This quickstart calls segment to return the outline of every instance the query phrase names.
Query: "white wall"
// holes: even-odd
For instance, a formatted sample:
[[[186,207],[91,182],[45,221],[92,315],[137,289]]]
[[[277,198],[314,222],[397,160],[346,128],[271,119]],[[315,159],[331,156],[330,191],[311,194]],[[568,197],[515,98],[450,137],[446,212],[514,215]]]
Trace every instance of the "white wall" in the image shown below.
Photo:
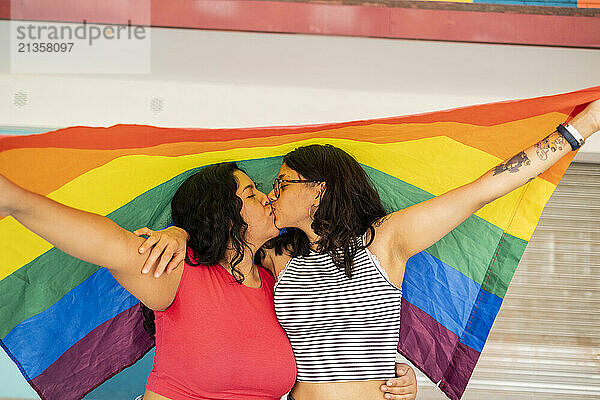
[[[152,73],[147,75],[85,75],[75,76],[10,74],[9,57],[0,57],[0,126],[61,127],[76,125],[107,126],[118,123],[133,123],[175,127],[234,127],[329,122],[402,115],[481,103],[554,94],[600,85],[600,50],[433,42],[344,37],[161,29],[152,29]],[[32,397],[33,392],[20,377],[16,369],[3,354],[0,358],[0,376],[4,377],[0,396]],[[600,138],[598,134],[578,153],[578,159],[600,162]],[[28,104],[19,108],[13,104],[14,94],[19,91],[27,92]],[[151,98],[162,98],[164,109],[158,113],[150,111]],[[0,20],[0,38],[8,38],[8,22]],[[0,42],[0,54],[9,55],[8,39]]]
[[[152,73],[144,75],[17,75],[9,73],[9,57],[0,59],[0,125],[61,127],[78,124],[107,126],[117,123],[133,123],[185,127],[231,127],[328,122],[401,115],[481,103],[553,94],[600,85],[600,54],[599,50],[436,42],[327,36],[162,29],[152,29]],[[27,91],[29,104],[19,109],[12,102],[16,91]],[[580,153],[600,153],[600,139],[594,136]],[[154,96],[163,99],[164,110],[153,114],[149,105]],[[0,35],[8,37],[8,22],[0,21]],[[8,54],[8,41],[4,42],[3,54]]]

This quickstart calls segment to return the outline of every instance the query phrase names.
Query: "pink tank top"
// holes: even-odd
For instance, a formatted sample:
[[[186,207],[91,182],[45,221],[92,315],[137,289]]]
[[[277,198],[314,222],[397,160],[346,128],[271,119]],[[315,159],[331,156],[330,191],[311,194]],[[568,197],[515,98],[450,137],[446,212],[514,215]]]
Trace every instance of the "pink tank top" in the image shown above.
[[[274,279],[265,269],[259,268],[262,284],[260,288],[252,288],[241,285],[221,266],[191,266],[186,263],[174,303],[166,310],[161,312],[155,311],[156,335],[156,349],[153,369],[150,374],[146,389],[174,400],[237,399],[278,400],[293,387],[296,377],[296,365],[288,338],[276,319],[273,301]]]

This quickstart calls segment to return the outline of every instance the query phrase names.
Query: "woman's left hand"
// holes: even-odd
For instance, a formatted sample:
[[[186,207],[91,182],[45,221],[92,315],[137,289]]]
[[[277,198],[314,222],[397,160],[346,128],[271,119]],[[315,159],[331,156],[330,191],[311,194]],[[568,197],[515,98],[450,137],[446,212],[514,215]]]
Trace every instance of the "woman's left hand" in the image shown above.
[[[155,269],[154,276],[158,278],[165,272],[169,274],[179,266],[179,264],[185,260],[188,235],[186,231],[174,226],[172,226],[160,231],[154,231],[146,227],[137,230],[133,232],[136,236],[146,235],[148,237],[138,250],[142,255],[147,249],[152,248],[150,255],[142,268],[141,272],[145,274],[149,272],[151,267],[160,256],[160,261]]]
[[[396,363],[396,378],[389,379],[386,383],[380,387],[381,391],[385,392],[384,397],[385,399],[398,400],[415,400],[417,393],[417,384],[415,372],[410,366],[404,363]]]
[[[600,131],[600,99],[594,101],[589,104],[569,122],[572,125],[577,129],[582,136],[586,139],[596,132]]]

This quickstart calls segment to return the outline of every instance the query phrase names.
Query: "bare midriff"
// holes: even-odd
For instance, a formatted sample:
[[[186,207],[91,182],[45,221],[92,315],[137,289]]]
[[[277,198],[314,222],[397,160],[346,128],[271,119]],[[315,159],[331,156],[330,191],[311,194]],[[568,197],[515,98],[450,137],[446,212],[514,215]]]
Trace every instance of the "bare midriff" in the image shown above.
[[[170,399],[166,397],[153,392],[148,390],[146,390],[143,396],[143,400],[170,400]]]
[[[386,380],[368,380],[364,381],[350,381],[342,382],[320,383],[297,382],[291,392],[295,400],[380,400],[384,399],[384,392],[380,391],[380,386],[384,384]]]

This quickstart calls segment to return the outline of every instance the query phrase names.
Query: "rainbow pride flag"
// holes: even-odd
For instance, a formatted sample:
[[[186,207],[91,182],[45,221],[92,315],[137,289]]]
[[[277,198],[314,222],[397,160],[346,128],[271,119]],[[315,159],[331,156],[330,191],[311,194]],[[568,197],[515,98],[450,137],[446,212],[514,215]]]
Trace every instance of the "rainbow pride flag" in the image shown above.
[[[339,146],[355,156],[374,181],[389,212],[426,200],[472,181],[497,164],[541,140],[590,101],[600,97],[600,86],[567,94],[477,106],[411,116],[314,125],[239,129],[177,129],[135,125],[118,125],[107,128],[73,127],[35,135],[0,138],[0,172],[24,187],[71,206],[107,216],[130,231],[145,226],[160,230],[170,223],[170,200],[179,184],[201,167],[223,161],[236,161],[267,192],[282,161],[282,155],[300,145],[323,142]],[[143,330],[139,301],[123,289],[105,269],[69,257],[9,218],[0,219],[0,343],[42,399],[79,399],[112,376],[136,362],[154,346],[154,340]],[[399,350],[454,400],[463,394],[506,293],[507,288],[544,207],[573,158],[573,152],[537,178],[479,210],[439,242],[409,260],[404,281]]]

